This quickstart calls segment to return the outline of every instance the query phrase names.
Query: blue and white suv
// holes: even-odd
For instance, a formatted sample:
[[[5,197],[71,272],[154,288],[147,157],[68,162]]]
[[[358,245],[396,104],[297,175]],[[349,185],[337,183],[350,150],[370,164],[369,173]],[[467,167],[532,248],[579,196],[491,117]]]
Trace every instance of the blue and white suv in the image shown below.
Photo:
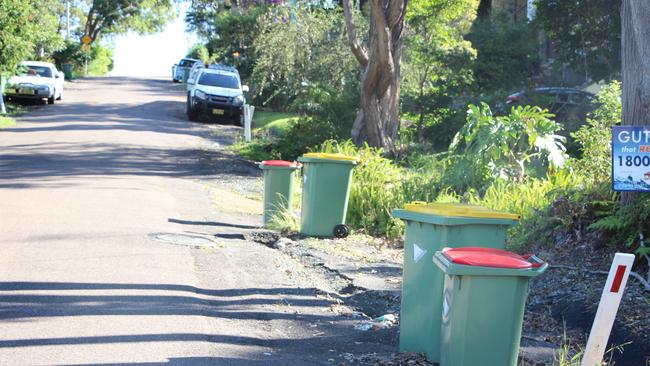
[[[248,91],[248,86],[242,86],[239,74],[236,68],[222,65],[211,65],[206,68],[198,68],[193,71],[188,80],[187,104],[186,111],[189,121],[197,121],[200,115],[210,116],[220,120],[227,120],[237,125],[243,125],[243,109],[246,102],[243,93]]]

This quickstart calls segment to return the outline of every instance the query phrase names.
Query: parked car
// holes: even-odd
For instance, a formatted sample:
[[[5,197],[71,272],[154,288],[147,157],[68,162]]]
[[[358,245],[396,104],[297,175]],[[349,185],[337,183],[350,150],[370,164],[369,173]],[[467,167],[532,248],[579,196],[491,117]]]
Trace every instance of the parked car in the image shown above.
[[[581,90],[572,88],[548,87],[543,88],[538,88],[527,91],[522,91],[509,95],[506,100],[506,105],[535,105],[547,109],[559,119],[564,119],[574,117],[584,120],[585,115],[593,109],[592,103],[596,95]]]
[[[64,77],[63,73],[58,71],[52,63],[32,61],[25,61],[20,64],[18,68],[18,75],[11,77],[8,81],[5,87],[4,94],[8,99],[15,100],[35,100],[39,101],[46,100],[50,104],[54,104],[55,100],[62,100],[64,92]]]
[[[200,60],[188,58],[182,58],[179,63],[173,66],[172,71],[172,78],[173,82],[185,82],[187,77],[185,73],[189,71],[193,66],[197,64],[201,64]]]
[[[196,83],[198,74],[199,73],[201,69],[205,68],[205,65],[202,63],[197,63],[192,66],[192,67],[189,72],[187,81],[186,82],[186,86],[188,91],[192,89]]]
[[[197,68],[194,82],[188,85],[186,113],[190,121],[197,121],[200,115],[204,115],[214,117],[221,120],[226,119],[237,125],[243,125],[243,109],[246,102],[243,93],[249,91],[248,86],[242,86],[239,74],[236,68],[223,65],[210,65],[209,67]]]

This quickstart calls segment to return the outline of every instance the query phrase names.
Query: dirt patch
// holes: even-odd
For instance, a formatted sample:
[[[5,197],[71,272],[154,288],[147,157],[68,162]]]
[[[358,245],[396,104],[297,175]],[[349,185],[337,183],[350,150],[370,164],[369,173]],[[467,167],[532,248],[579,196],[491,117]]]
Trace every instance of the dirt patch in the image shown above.
[[[544,339],[559,346],[567,342],[574,352],[584,347],[592,324],[611,262],[614,254],[604,249],[596,250],[587,245],[564,246],[550,250],[539,249],[540,256],[551,263],[551,267],[538,279],[531,281],[526,318],[524,324],[524,330],[531,333],[538,332],[545,334]],[[648,332],[650,328],[650,293],[643,290],[639,283],[630,277],[614,325],[609,341],[608,356],[611,360],[610,365],[647,365],[650,361],[650,340]]]
[[[210,195],[214,204],[216,209],[222,212],[255,215],[261,215],[263,211],[263,204],[259,201],[244,197],[237,193],[212,186],[210,189]]]

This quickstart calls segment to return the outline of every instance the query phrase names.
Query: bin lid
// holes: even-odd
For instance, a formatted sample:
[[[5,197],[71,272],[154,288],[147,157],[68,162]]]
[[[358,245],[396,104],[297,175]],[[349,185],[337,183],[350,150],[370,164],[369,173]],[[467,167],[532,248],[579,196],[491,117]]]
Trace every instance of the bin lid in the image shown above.
[[[504,250],[490,248],[474,247],[466,247],[464,248],[444,248],[442,252],[453,263],[471,266],[488,267],[512,269],[528,269],[536,266],[523,256]]]
[[[354,157],[346,155],[339,153],[305,153],[302,157],[309,158],[325,159],[334,160],[340,160],[344,161],[357,162],[357,159]]]
[[[498,219],[519,220],[520,216],[516,214],[493,210],[483,206],[475,205],[452,203],[431,203],[416,201],[409,204],[406,204],[404,210],[412,212],[436,215],[439,216],[453,216],[458,217],[481,218]]]
[[[262,165],[268,166],[283,167],[294,167],[298,165],[296,162],[280,160],[265,160],[267,161],[262,161]]]

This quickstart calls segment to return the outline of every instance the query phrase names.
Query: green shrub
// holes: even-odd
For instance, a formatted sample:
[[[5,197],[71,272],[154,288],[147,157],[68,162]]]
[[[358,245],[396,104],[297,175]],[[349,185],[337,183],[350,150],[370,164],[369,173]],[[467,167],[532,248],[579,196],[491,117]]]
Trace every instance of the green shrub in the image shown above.
[[[310,117],[303,117],[289,121],[289,126],[285,133],[275,137],[267,136],[259,137],[249,143],[240,142],[234,145],[233,149],[240,155],[247,158],[258,161],[271,159],[294,160],[306,152],[311,148],[318,146],[325,141],[336,137],[336,128],[330,123],[321,119]]]
[[[113,49],[104,46],[100,44],[94,44],[91,48],[89,56],[90,58],[88,64],[88,76],[104,76],[113,69]]]
[[[481,196],[475,192],[468,192],[462,201],[483,206],[493,209],[517,214],[521,216],[520,224],[511,230],[511,246],[522,248],[533,242],[541,244],[549,244],[548,232],[550,228],[558,224],[550,211],[550,207],[560,197],[581,184],[580,177],[576,177],[568,170],[561,170],[542,179],[532,178],[524,182],[516,182],[498,181],[489,186]]]
[[[359,81],[359,67],[350,50],[345,30],[344,18],[339,10],[328,10],[306,9],[300,5],[293,10],[277,7],[258,18],[257,24],[259,35],[253,42],[257,57],[252,75],[251,84],[255,86],[255,104],[279,110],[290,110],[311,114],[316,110],[323,110],[322,103],[342,94],[347,90],[354,90]]]
[[[598,95],[596,103],[597,107],[593,112],[588,115],[586,124],[581,127],[578,131],[572,134],[572,136],[581,148],[581,157],[572,161],[575,168],[591,182],[595,184],[605,181],[611,181],[611,127],[621,123],[622,110],[621,97],[621,83],[617,81],[613,81],[602,89]]]
[[[186,57],[200,60],[204,63],[206,63],[210,61],[210,56],[209,52],[207,48],[204,44],[195,44],[195,45],[191,47],[186,56]]]
[[[513,22],[490,20],[481,20],[475,22],[470,33],[466,37],[477,51],[477,56],[474,68],[474,75],[478,89],[482,91],[491,91],[500,89],[511,90],[519,89],[530,83],[531,77],[538,67],[539,62],[537,48],[538,43],[532,27],[526,22]]]
[[[554,117],[549,112],[538,107],[524,106],[517,106],[512,108],[509,116],[494,116],[489,106],[483,103],[480,107],[470,104],[466,124],[455,136],[449,149],[451,153],[457,153],[461,154],[475,164],[475,169],[481,169],[486,166],[490,169],[491,176],[495,179],[499,178],[509,180],[523,181],[526,176],[543,176],[548,168],[554,168],[561,167],[565,161],[565,150],[563,144],[564,138],[554,133],[562,128],[550,118]]]
[[[105,75],[113,69],[113,49],[98,43],[93,44],[88,52],[83,52],[80,42],[66,41],[65,48],[59,51],[55,52],[52,56],[59,69],[62,69],[62,64],[68,63],[73,65],[74,74],[83,75],[86,58],[88,58],[88,75],[93,76],[101,76]]]

